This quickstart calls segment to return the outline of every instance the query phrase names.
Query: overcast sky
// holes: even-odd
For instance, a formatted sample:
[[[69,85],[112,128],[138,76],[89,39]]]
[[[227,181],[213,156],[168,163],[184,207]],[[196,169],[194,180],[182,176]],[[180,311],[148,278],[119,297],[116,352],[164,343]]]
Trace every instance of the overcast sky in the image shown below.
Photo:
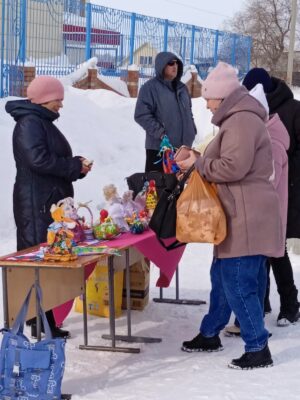
[[[222,29],[222,25],[225,19],[232,16],[235,12],[239,11],[243,8],[244,0],[212,0],[208,1],[198,0],[91,0],[91,2],[105,6],[138,13],[186,23],[193,24],[199,26],[215,29]]]

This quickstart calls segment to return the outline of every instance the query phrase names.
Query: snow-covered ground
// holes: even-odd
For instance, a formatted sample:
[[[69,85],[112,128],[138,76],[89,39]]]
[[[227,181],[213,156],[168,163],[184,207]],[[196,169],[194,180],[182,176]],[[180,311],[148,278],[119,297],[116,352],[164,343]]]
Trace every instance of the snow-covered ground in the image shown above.
[[[151,285],[149,306],[142,312],[136,311],[132,313],[132,330],[134,335],[161,337],[162,343],[131,345],[141,347],[141,354],[110,353],[78,350],[78,345],[83,343],[82,316],[72,311],[64,326],[72,332],[72,338],[67,343],[67,362],[63,385],[63,392],[73,393],[73,400],[207,400],[264,400],[299,399],[300,387],[299,371],[300,367],[300,323],[286,328],[275,327],[279,303],[273,278],[271,297],[273,312],[265,318],[267,327],[273,334],[269,344],[276,365],[272,368],[250,371],[238,371],[227,368],[227,362],[243,353],[242,339],[222,337],[224,352],[188,354],[180,351],[181,342],[191,338],[198,333],[199,322],[207,311],[208,305],[192,306],[154,303],[151,299],[160,295],[155,283],[158,276],[158,269],[151,264]],[[104,90],[86,91],[68,87],[61,116],[56,123],[71,143],[74,153],[94,160],[93,170],[87,178],[75,184],[75,201],[92,201],[93,212],[97,215],[97,206],[103,203],[102,187],[113,182],[122,194],[126,187],[125,177],[134,172],[142,171],[144,166],[144,133],[133,119],[135,99],[126,98]],[[7,99],[0,99],[1,152],[0,163],[0,255],[15,250],[15,230],[12,212],[12,194],[15,172],[11,141],[14,122],[4,109]],[[213,247],[209,245],[192,244],[188,246],[180,264],[180,296],[184,298],[209,300],[209,270]],[[202,99],[193,99],[193,109],[198,130],[197,143],[212,132],[209,114]],[[100,336],[108,331],[108,319],[89,317],[89,344],[107,343]],[[291,259],[294,267],[296,284],[300,288],[300,256],[291,253]],[[117,333],[126,333],[126,315],[117,320]],[[164,292],[165,297],[175,297],[174,281]],[[300,90],[295,90],[296,97],[300,97]]]

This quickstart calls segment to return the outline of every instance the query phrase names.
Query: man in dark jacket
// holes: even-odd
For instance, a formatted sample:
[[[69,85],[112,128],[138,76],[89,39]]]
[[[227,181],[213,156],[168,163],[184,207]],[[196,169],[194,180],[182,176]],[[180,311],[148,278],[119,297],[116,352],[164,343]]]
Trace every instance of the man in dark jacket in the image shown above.
[[[136,122],[143,127],[146,132],[146,141],[145,145],[146,149],[146,171],[163,170],[162,163],[156,163],[161,158],[158,154],[162,137],[166,134],[174,148],[179,148],[181,145],[192,146],[196,133],[196,128],[194,123],[191,105],[191,100],[186,86],[180,80],[183,73],[183,63],[176,55],[170,52],[161,52],[156,56],[155,65],[156,76],[145,83],[140,89],[136,105],[134,117]]]
[[[294,99],[293,93],[284,81],[275,77],[271,77],[265,69],[261,68],[253,68],[248,72],[243,81],[243,85],[250,91],[258,82],[263,85],[268,103],[270,115],[277,113],[288,131],[290,138],[290,146],[288,150],[289,175],[288,202],[287,238],[300,238],[300,102]],[[285,251],[285,256],[278,258],[273,258],[270,260],[276,282],[281,304],[280,311],[277,320],[278,325],[283,326],[296,322],[299,318],[299,305],[297,297],[298,292],[294,282],[292,266],[287,251]]]
[[[13,204],[14,216],[17,228],[17,250],[21,250],[47,241],[47,229],[52,220],[50,213],[51,205],[66,197],[74,197],[72,182],[83,177],[89,172],[90,168],[86,166],[85,159],[79,156],[73,157],[71,148],[66,138],[53,123],[59,116],[58,112],[61,107],[64,96],[64,89],[59,80],[46,76],[39,76],[32,81],[27,90],[29,100],[8,101],[6,105],[6,111],[13,117],[16,122],[13,134],[13,149],[17,172],[13,194]],[[68,336],[68,332],[56,328],[52,310],[46,313],[52,332],[53,336]],[[36,322],[32,323],[32,335],[36,336]]]

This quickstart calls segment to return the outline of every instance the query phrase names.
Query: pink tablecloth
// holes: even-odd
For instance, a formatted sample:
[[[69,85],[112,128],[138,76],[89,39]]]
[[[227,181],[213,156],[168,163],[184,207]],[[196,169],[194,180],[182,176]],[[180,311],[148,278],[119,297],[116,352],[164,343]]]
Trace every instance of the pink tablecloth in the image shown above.
[[[151,260],[160,270],[160,276],[155,285],[159,287],[168,287],[170,283],[182,256],[186,246],[182,246],[170,251],[165,250],[156,237],[153,231],[149,230],[139,235],[134,235],[130,233],[122,234],[119,238],[106,242],[106,246],[117,248],[132,246],[139,250],[143,255]],[[171,240],[165,242],[168,243],[173,241]]]
[[[160,270],[160,276],[156,283],[156,286],[161,287],[168,287],[184,252],[185,246],[182,246],[170,251],[165,250],[156,237],[153,231],[149,230],[139,235],[135,235],[130,233],[126,233],[115,239],[103,243],[109,247],[118,248],[124,248],[132,246],[142,253],[146,257],[150,259]],[[54,314],[57,325],[60,325],[72,308],[73,300],[53,309]],[[91,266],[87,266],[85,273],[86,278],[90,275],[96,265]],[[171,239],[165,243],[172,241]]]

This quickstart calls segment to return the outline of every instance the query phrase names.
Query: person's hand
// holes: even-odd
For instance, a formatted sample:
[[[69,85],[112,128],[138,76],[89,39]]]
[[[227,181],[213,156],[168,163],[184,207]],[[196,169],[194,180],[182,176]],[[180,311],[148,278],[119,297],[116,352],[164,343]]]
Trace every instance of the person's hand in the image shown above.
[[[181,161],[176,161],[176,163],[182,172],[183,171],[187,171],[196,161],[198,157],[197,156],[193,150],[190,150],[189,155],[189,157]]]
[[[91,161],[82,157],[81,159],[80,157],[82,165],[81,173],[85,175],[89,172],[91,171],[93,165],[93,161]]]

